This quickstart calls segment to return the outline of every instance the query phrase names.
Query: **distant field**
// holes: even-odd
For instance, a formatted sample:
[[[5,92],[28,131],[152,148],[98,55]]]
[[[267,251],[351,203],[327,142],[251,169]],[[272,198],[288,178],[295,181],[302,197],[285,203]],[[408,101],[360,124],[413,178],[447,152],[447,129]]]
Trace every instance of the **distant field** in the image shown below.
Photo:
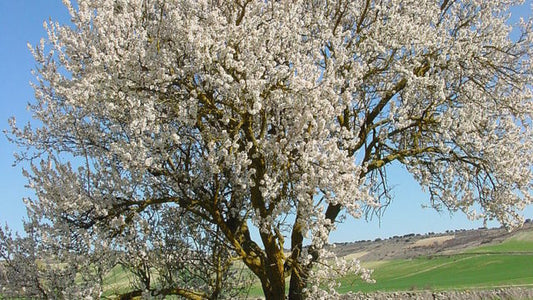
[[[367,292],[376,291],[399,291],[427,289],[436,290],[487,288],[506,286],[533,286],[533,240],[521,239],[523,240],[513,238],[500,244],[469,249],[462,253],[446,256],[436,256],[386,261],[368,266],[374,269],[373,277],[377,282],[373,284],[362,283],[353,277],[346,277],[341,280],[342,285],[338,292],[359,291]]]
[[[379,261],[366,263],[366,267],[374,269],[373,278],[377,280],[375,284],[364,283],[354,275],[340,279],[341,287],[337,290],[341,293],[354,292],[426,290],[455,290],[480,288],[485,289],[507,286],[533,286],[533,239],[518,239],[512,238],[500,244],[473,248],[453,255],[420,257],[415,259],[402,259],[386,261]],[[262,296],[260,285],[256,284],[251,289],[250,296]]]
[[[341,293],[354,292],[427,290],[444,290],[489,289],[497,287],[516,286],[527,286],[533,288],[533,231],[527,231],[518,233],[500,243],[470,248],[452,254],[423,256],[412,259],[400,259],[371,261],[362,264],[366,267],[374,269],[373,277],[377,282],[373,284],[364,283],[353,275],[340,279],[341,287],[337,290]],[[104,297],[128,291],[129,282],[132,274],[117,265],[105,278]],[[255,298],[263,296],[258,280],[250,289],[249,297]]]
[[[104,280],[105,284],[104,291],[104,296],[108,296],[128,292],[129,290],[130,279],[133,278],[131,274],[121,266],[116,266],[109,272]]]

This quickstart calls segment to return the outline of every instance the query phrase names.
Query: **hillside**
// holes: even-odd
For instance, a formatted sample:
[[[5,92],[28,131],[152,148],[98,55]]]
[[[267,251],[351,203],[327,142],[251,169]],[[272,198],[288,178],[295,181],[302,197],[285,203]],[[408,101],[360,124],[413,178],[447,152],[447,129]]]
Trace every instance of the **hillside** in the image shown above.
[[[508,293],[517,293],[518,299],[533,292],[533,222],[526,222],[522,228],[509,232],[501,228],[448,231],[443,233],[430,233],[422,235],[410,234],[371,241],[359,241],[347,243],[338,243],[331,246],[339,257],[358,258],[364,266],[374,270],[373,277],[377,282],[373,284],[363,283],[355,277],[340,278],[341,285],[338,291],[342,293],[353,292],[373,293],[371,298],[380,299],[374,297],[376,292],[385,292],[382,299],[427,299],[419,293],[437,291],[441,293],[457,290],[491,290],[497,288],[514,288]],[[105,295],[109,296],[128,289],[130,274],[122,268],[116,267],[106,277]],[[262,299],[261,285],[257,282],[252,286],[248,299]],[[471,299],[470,294],[463,297],[456,295],[441,299]],[[388,295],[400,292],[418,293],[412,297],[406,294]],[[361,294],[360,299],[367,299],[368,294]],[[515,287],[523,287],[527,289],[516,291]],[[484,296],[477,299],[488,298]]]
[[[503,228],[493,228],[489,229],[483,228],[468,230],[463,230],[449,231],[442,233],[429,233],[424,235],[416,234],[408,234],[401,236],[395,236],[384,240],[378,239],[371,241],[361,241],[346,243],[337,243],[333,245],[333,250],[339,257],[357,258],[363,262],[414,258],[424,256],[445,255],[457,253],[464,251],[470,248],[491,245],[496,245],[510,239],[533,241],[533,222],[527,221],[523,227],[514,231],[510,232]]]
[[[337,290],[342,293],[356,292],[358,296],[345,299],[519,299],[533,299],[533,223],[527,222],[521,229],[510,232],[500,228],[450,231],[438,234],[415,235],[411,234],[382,240],[336,244],[334,250],[339,256],[359,258],[365,266],[374,270],[373,277],[377,283],[371,284],[362,282],[355,277],[349,276],[340,279],[341,285]]]
[[[348,276],[340,279],[341,285],[337,290],[342,293],[355,292],[356,295],[347,296],[346,299],[533,299],[533,227],[533,223],[529,220],[523,227],[511,232],[501,228],[448,231],[443,233],[429,233],[424,235],[408,234],[381,240],[338,243],[331,246],[338,256],[349,258],[357,258],[362,261],[363,266],[374,270],[373,277],[377,283],[371,284],[362,282],[356,277]],[[262,293],[258,282],[251,289],[250,296],[254,299],[262,299]]]

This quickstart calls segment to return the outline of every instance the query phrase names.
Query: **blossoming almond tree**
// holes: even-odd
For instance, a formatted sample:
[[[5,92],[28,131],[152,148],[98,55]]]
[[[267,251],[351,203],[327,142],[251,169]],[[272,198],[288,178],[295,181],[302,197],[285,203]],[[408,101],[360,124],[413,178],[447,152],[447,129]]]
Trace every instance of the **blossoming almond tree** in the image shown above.
[[[115,246],[140,224],[151,224],[145,220],[148,209],[168,210],[176,207],[219,228],[219,239],[258,277],[267,299],[282,299],[286,296],[285,280],[290,276],[289,299],[301,299],[314,293],[326,295],[316,283],[336,272],[356,271],[364,278],[369,274],[355,264],[347,264],[333,258],[323,249],[336,222],[348,214],[357,218],[388,200],[386,168],[393,163],[403,164],[430,196],[434,206],[463,211],[473,218],[495,219],[511,227],[521,224],[519,210],[531,202],[532,163],[531,98],[533,36],[530,19],[516,24],[517,38],[511,39],[512,27],[508,25],[509,8],[521,1],[453,0],[382,1],[372,0],[255,1],[247,0],[78,0],[76,7],[65,1],[71,15],[73,27],[47,21],[48,38],[31,49],[38,64],[35,87],[36,101],[30,108],[40,125],[21,128],[12,123],[13,140],[31,150],[19,157],[43,160],[28,175],[38,199],[30,202],[31,213],[41,216],[52,234],[61,235],[64,228],[81,231]],[[259,228],[259,237],[250,234],[251,227]]]

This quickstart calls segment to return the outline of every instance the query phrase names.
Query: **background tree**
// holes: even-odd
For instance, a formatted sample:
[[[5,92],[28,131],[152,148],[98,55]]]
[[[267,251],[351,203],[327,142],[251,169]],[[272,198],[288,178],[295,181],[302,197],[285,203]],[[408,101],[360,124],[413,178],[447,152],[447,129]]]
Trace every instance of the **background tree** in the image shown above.
[[[10,298],[55,299],[78,299],[99,298],[103,292],[103,278],[113,265],[110,253],[103,248],[93,244],[91,252],[86,245],[72,235],[68,237],[64,231],[62,236],[50,237],[39,230],[44,224],[37,225],[30,222],[25,224],[25,237],[14,236],[8,228],[0,229],[0,292],[3,297]]]
[[[144,219],[138,219],[138,223],[127,228],[117,237],[113,231],[106,241],[82,238],[82,229],[74,225],[75,230],[59,231],[57,227],[52,229],[41,223],[25,223],[26,236],[22,237],[12,234],[9,228],[0,229],[0,292],[3,297],[15,298],[24,297],[46,299],[100,298],[105,295],[114,299],[131,299],[139,297],[163,298],[168,295],[178,295],[191,299],[229,299],[239,296],[245,296],[252,283],[252,274],[241,265],[236,267],[233,263],[237,258],[230,248],[224,247],[212,225],[191,215],[184,215],[176,206],[162,211],[152,208],[143,213]],[[105,279],[110,272],[119,273],[123,270],[130,275],[130,284],[117,286],[110,289]]]
[[[252,274],[241,265],[236,267],[233,263],[237,258],[233,252],[222,243],[216,228],[193,215],[186,214],[178,208],[173,207],[162,210],[147,209],[144,221],[128,235],[127,240],[120,242],[120,250],[117,254],[119,264],[133,275],[132,290],[126,293],[118,293],[121,299],[130,299],[136,296],[141,296],[145,295],[163,297],[170,295],[179,295],[187,298],[206,299],[232,299],[239,296],[246,296],[252,282]]]
[[[47,229],[60,235],[66,230],[90,229],[90,236],[112,245],[112,241],[136,230],[153,206],[163,211],[176,207],[218,229],[225,247],[232,250],[259,279],[267,299],[284,299],[286,277],[290,276],[289,299],[322,292],[313,281],[352,268],[366,277],[366,273],[355,265],[329,265],[324,247],[334,224],[348,214],[357,218],[389,201],[386,168],[395,162],[402,164],[429,193],[434,207],[461,210],[473,218],[496,219],[510,228],[521,223],[518,211],[531,202],[532,179],[531,78],[532,31],[530,19],[517,24],[518,39],[510,39],[512,28],[507,23],[509,7],[519,1],[341,1],[236,1],[79,0],[76,10],[69,4],[73,27],[47,22],[48,38],[32,49],[37,63],[36,102],[31,107],[39,126],[13,127],[14,141],[31,150],[19,157],[44,161],[28,175],[39,199],[29,204],[52,225]],[[250,227],[259,228],[259,237],[250,234]]]

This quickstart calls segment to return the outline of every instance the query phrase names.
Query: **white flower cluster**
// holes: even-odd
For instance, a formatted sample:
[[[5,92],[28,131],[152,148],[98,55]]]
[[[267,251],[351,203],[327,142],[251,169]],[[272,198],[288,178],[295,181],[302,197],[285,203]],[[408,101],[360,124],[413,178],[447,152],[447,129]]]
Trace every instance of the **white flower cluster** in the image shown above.
[[[338,279],[343,277],[350,276],[355,279],[358,275],[362,281],[369,283],[375,283],[375,280],[371,279],[372,270],[366,269],[361,266],[358,260],[351,260],[336,257],[331,251],[324,251],[321,255],[326,263],[317,264],[315,269],[310,270],[308,288],[304,291],[307,299],[321,299],[325,300],[330,299],[332,300],[341,298],[341,295],[336,290],[341,286]]]

